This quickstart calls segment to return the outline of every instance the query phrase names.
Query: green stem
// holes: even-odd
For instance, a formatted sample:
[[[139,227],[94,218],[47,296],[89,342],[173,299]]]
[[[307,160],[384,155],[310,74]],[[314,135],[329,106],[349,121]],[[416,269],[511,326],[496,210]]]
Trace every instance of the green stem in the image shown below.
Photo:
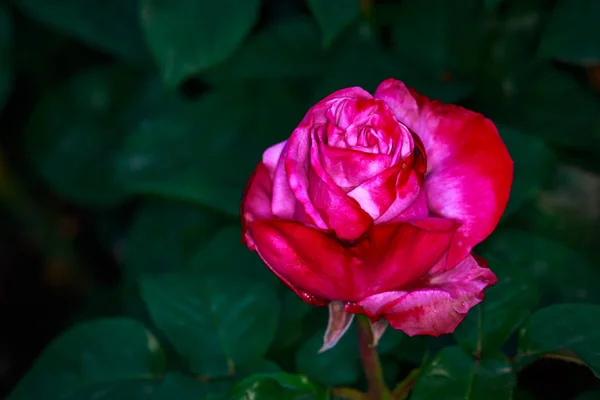
[[[331,389],[332,397],[337,399],[354,400],[367,400],[366,394],[365,394],[357,390],[352,388],[342,387],[339,387]]]
[[[412,387],[420,372],[420,369],[414,369],[404,380],[397,384],[392,393],[393,399],[396,400],[403,400],[407,399]]]
[[[356,319],[358,330],[359,349],[364,371],[368,384],[368,389],[367,398],[374,400],[391,400],[392,396],[384,381],[383,372],[376,348],[373,344],[373,336],[371,328],[371,323],[365,316],[357,315]]]

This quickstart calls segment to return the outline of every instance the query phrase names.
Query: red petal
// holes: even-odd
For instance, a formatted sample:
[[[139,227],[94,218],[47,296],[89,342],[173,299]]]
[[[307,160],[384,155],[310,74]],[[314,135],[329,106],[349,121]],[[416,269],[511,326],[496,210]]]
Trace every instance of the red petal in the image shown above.
[[[355,150],[331,147],[321,142],[319,145],[319,159],[325,169],[339,187],[348,192],[369,179],[385,170],[390,165],[391,159],[390,155],[380,154],[372,154],[361,152]]]
[[[364,314],[373,320],[382,317],[388,320],[393,328],[401,330],[409,335],[431,335],[436,336],[453,332],[469,310],[483,299],[485,288],[496,283],[497,279],[489,269],[480,267],[473,257],[469,256],[455,268],[433,277],[419,289],[412,291],[392,291],[378,294],[369,297],[357,303],[346,306],[346,311]]]
[[[453,221],[435,218],[428,218],[407,223],[376,225],[369,232],[366,239],[358,244],[354,251],[360,254],[364,261],[364,266],[354,273],[360,276],[360,281],[369,285],[362,292],[365,296],[375,293],[402,288],[424,277],[430,269],[440,260],[447,250],[453,238],[457,226]]]
[[[333,230],[338,238],[345,240],[354,240],[361,236],[369,227],[373,221],[367,212],[362,209],[360,205],[356,200],[349,196],[337,185],[319,162],[318,144],[314,139],[310,151],[311,155],[308,176],[309,181],[308,192],[311,203],[318,212],[328,228]]]
[[[494,125],[481,115],[457,106],[441,104],[409,91],[400,81],[388,80],[383,82],[375,93],[375,97],[384,100],[392,109],[399,120],[404,123],[418,135],[422,141],[426,151],[428,168],[425,183],[431,211],[440,216],[459,221],[461,225],[448,262],[449,267],[454,265],[465,257],[473,247],[487,237],[496,226],[507,204],[513,173],[512,161]]]
[[[253,220],[272,218],[271,205],[271,180],[267,168],[264,164],[260,163],[256,168],[250,178],[246,186],[241,204],[242,228],[244,238],[249,248],[254,249],[254,243],[247,233],[247,224]]]
[[[255,221],[247,225],[256,245],[256,249],[267,266],[279,277],[290,286],[302,291],[327,300],[334,300],[355,299],[354,293],[357,283],[353,282],[352,272],[361,261],[353,256],[335,239],[318,230],[313,229],[294,221],[272,219]]]
[[[324,232],[313,229],[297,222],[273,219],[256,221],[248,225],[251,236],[255,242],[257,251],[271,270],[285,282],[297,289],[327,300],[357,301],[379,292],[393,290],[419,280],[429,271],[444,254],[452,238],[456,225],[451,221],[432,218],[411,223],[380,225],[371,228],[365,238],[352,247],[344,246],[337,240]]]

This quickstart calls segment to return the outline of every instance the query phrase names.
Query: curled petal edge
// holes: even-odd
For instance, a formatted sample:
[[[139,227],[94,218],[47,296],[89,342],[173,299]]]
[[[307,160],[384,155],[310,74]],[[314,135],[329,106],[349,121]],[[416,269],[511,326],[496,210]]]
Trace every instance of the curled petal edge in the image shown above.
[[[367,316],[373,321],[383,318],[388,321],[393,328],[403,331],[409,336],[422,335],[438,336],[444,334],[452,333],[464,318],[470,309],[484,299],[484,289],[496,283],[497,279],[489,268],[479,266],[475,258],[470,255],[454,268],[432,277],[420,288],[410,291],[392,291],[380,293],[366,298],[359,302],[346,305],[346,312],[363,314]]]

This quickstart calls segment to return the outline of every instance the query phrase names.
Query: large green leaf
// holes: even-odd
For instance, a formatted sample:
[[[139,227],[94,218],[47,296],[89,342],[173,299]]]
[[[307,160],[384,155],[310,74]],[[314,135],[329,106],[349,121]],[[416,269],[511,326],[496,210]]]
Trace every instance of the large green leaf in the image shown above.
[[[411,60],[421,69],[430,70],[436,77],[449,73],[468,73],[472,71],[479,59],[483,41],[483,27],[482,8],[479,0],[468,0],[458,3],[452,0],[403,0],[399,7],[392,9],[395,13],[390,27],[391,31],[394,51],[406,59]]]
[[[405,79],[404,75],[411,72],[402,65],[395,65],[390,55],[386,53],[382,45],[376,40],[375,33],[371,27],[364,23],[352,25],[340,38],[329,51],[321,80],[316,86],[316,92],[313,100],[316,102],[334,91],[348,87],[359,86],[368,91],[373,92],[381,81],[390,77],[395,77],[399,79]]]
[[[225,398],[232,384],[225,381],[214,383],[202,383],[197,380],[178,373],[169,373],[162,379],[157,378],[149,379],[130,379],[99,383],[91,386],[76,390],[61,398],[61,400],[87,400],[91,399],[98,400],[170,400],[174,398],[181,400],[221,400]]]
[[[600,101],[591,88],[583,84],[575,77],[566,72],[549,67],[540,69],[532,78],[528,90],[523,93],[516,105],[521,108],[521,119],[520,124],[526,132],[538,135],[543,139],[564,147],[590,153],[597,154],[600,147],[600,120],[596,117],[600,112]]]
[[[0,4],[0,110],[1,110],[12,86],[13,76],[13,31],[12,18],[5,4]]]
[[[335,346],[323,353],[317,353],[323,343],[323,329],[310,338],[300,349],[296,355],[296,370],[304,374],[314,381],[319,382],[327,386],[339,386],[350,385],[357,381],[362,375],[357,347],[357,334],[355,325],[351,327]]]
[[[154,322],[166,335],[182,358],[188,361],[190,369],[195,373],[205,376],[228,376],[235,372],[236,366],[257,361],[263,357],[272,341],[275,333],[279,311],[279,304],[274,290],[262,284],[249,282],[229,274],[215,275],[168,274],[148,276],[141,279],[141,292]]]
[[[306,376],[283,373],[276,373],[272,374],[259,374],[253,375],[239,382],[231,391],[227,400],[245,400],[249,399],[258,400],[269,400],[273,399],[282,400],[328,400],[329,396],[326,389],[310,381]]]
[[[157,194],[201,203],[232,215],[238,215],[243,189],[253,170],[261,159],[262,152],[269,146],[287,139],[306,111],[302,95],[296,87],[273,82],[260,81],[241,85],[222,86],[189,106],[156,114],[148,118],[125,142],[120,152],[118,162],[118,177],[125,187],[135,192]]]
[[[410,399],[415,400],[444,399],[449,400],[510,400],[516,384],[516,375],[509,360],[504,355],[497,355],[497,357],[478,360],[474,359],[458,347],[447,347],[440,351],[437,355],[423,371],[416,380]]]
[[[148,76],[120,66],[109,66],[89,70],[73,77],[60,86],[45,93],[37,103],[29,121],[26,134],[26,152],[37,171],[56,192],[79,205],[96,207],[113,206],[125,200],[129,194],[117,183],[115,175],[115,153],[124,135],[144,112],[152,113],[149,107]]]
[[[30,16],[54,29],[58,30],[115,55],[131,61],[145,61],[149,59],[148,53],[138,21],[138,0],[53,0],[51,4],[44,0],[14,0],[13,2]]]
[[[189,77],[224,61],[234,53],[257,20],[261,0],[247,0],[243,1],[231,0],[209,1],[187,0],[139,0],[140,4],[142,26],[145,32],[148,44],[162,73],[165,83],[172,87]]]
[[[487,27],[485,46],[485,54],[478,62],[479,77],[478,82],[478,108],[497,121],[499,116],[506,118],[516,117],[511,122],[518,126],[520,121],[517,111],[526,107],[516,105],[514,99],[531,84],[533,70],[538,61],[532,57],[538,47],[540,31],[544,24],[549,2],[545,0],[521,0],[519,1],[504,1],[499,11],[486,13],[489,18],[484,21]]]
[[[16,400],[78,398],[72,396],[79,391],[89,391],[95,385],[114,385],[127,380],[137,380],[154,378],[165,372],[164,354],[156,338],[137,321],[124,318],[114,318],[110,319],[100,319],[73,327],[51,342],[38,358],[33,366],[23,378],[11,394],[8,400]]]
[[[278,285],[279,281],[255,252],[250,251],[247,246],[241,243],[241,228],[238,224],[226,226],[214,231],[212,237],[200,247],[197,246],[197,251],[191,259],[189,266],[190,271],[200,275],[219,273],[225,274],[229,276],[235,276],[240,280],[252,281],[265,283],[271,286]]]
[[[222,222],[223,218],[204,208],[181,202],[174,202],[154,200],[146,203],[136,212],[126,243],[124,262],[125,271],[127,276],[135,279],[143,273],[168,272],[181,271],[189,267],[190,262],[199,247],[203,245],[219,228]]]
[[[326,1],[318,0],[306,0],[307,3],[323,32],[323,39],[325,46],[329,46],[341,32],[360,17],[360,0],[330,0]]]
[[[307,17],[301,17],[289,18],[269,25],[250,39],[226,62],[207,72],[204,77],[209,83],[218,84],[233,80],[259,78],[275,79],[280,78],[294,78],[319,75],[323,65],[324,52],[321,46],[318,28],[314,22]]]
[[[587,364],[595,375],[600,377],[600,323],[600,306],[585,304],[558,304],[541,309],[532,315],[527,324],[521,330],[519,340],[519,353],[514,362],[521,368],[547,353],[556,353],[580,359]],[[570,270],[575,267],[571,266]]]
[[[313,101],[318,101],[332,92],[344,88],[358,86],[372,93],[381,82],[388,78],[394,78],[402,81],[407,85],[414,88],[420,93],[444,102],[454,103],[470,95],[472,91],[471,85],[461,81],[443,82],[437,77],[420,67],[415,65],[413,60],[389,53],[377,39],[376,33],[372,27],[363,23],[359,23],[351,26],[332,47],[327,58],[321,79],[317,84]]]
[[[282,310],[276,335],[276,339],[273,344],[275,355],[289,360],[288,355],[278,351],[279,349],[286,350],[293,346],[300,345],[304,333],[304,329],[303,319],[311,312],[312,307],[303,301],[291,290],[286,288],[282,295],[281,304]]]
[[[498,284],[486,290],[485,298],[483,302],[469,311],[468,315],[455,331],[454,336],[458,343],[467,351],[473,353],[477,358],[491,353],[495,353],[528,317],[531,311],[538,304],[538,291],[535,282],[519,268],[509,267],[502,263],[495,260],[489,260],[491,269],[495,272],[499,279]]]
[[[598,294],[596,282],[600,279],[600,271],[591,264],[586,255],[582,254],[563,244],[523,230],[513,229],[498,229],[480,247],[479,252],[485,255],[489,254],[501,262],[505,262],[520,269],[534,279],[540,289],[541,303],[546,304],[559,301],[567,302],[587,302],[600,300]]]
[[[500,126],[499,130],[502,138],[505,143],[514,162],[514,177],[509,202],[506,210],[504,216],[510,215],[517,211],[526,201],[534,197],[541,190],[543,186],[554,174],[556,170],[556,156],[546,143],[538,137],[524,134],[510,127]],[[535,153],[535,157],[531,156]]]
[[[593,0],[559,0],[555,6],[552,14],[546,26],[539,49],[541,55],[579,64],[597,64],[600,60],[600,33],[597,28],[597,22],[600,18],[600,2]]]

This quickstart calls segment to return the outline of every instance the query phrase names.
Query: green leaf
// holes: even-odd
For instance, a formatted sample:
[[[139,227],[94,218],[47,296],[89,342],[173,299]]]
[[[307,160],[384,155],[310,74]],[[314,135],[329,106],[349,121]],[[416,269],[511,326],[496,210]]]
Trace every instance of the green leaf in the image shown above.
[[[516,375],[509,360],[501,354],[496,357],[479,360],[474,359],[458,347],[447,347],[440,351],[437,355],[419,376],[415,383],[410,400],[432,399],[461,400],[479,399],[484,400],[510,400],[516,384]]]
[[[542,37],[539,51],[541,56],[554,58],[578,64],[597,64],[600,60],[600,34],[596,25],[600,17],[600,2],[593,0],[559,0],[555,6]]]
[[[214,377],[233,375],[236,366],[257,361],[263,357],[272,341],[275,333],[279,311],[279,305],[275,291],[264,285],[236,279],[232,276],[190,275],[182,275],[169,274],[160,276],[147,276],[141,279],[141,292],[154,322],[167,336],[181,357],[188,361],[191,370],[197,374]]]
[[[527,274],[522,272],[520,268],[508,267],[504,264],[495,260],[489,260],[491,269],[495,272],[499,280],[496,285],[486,290],[484,301],[469,311],[468,315],[455,331],[454,336],[457,342],[467,351],[472,353],[477,357],[496,352],[527,318],[532,310],[536,307],[539,299],[537,285]]]
[[[87,390],[94,385],[113,385],[124,380],[149,379],[165,372],[165,366],[163,352],[156,338],[137,321],[125,318],[110,318],[97,320],[71,328],[49,344],[39,357],[8,398],[10,400],[51,399],[66,398],[80,390]]]
[[[300,349],[296,355],[296,370],[304,374],[314,381],[319,382],[329,387],[350,385],[357,381],[361,376],[360,360],[357,348],[357,332],[353,325],[333,348],[323,353],[317,353],[323,343],[323,337],[324,331],[320,331],[310,338]]]
[[[404,0],[396,10],[391,28],[393,51],[407,60],[411,60],[421,69],[428,70],[437,77],[449,73],[457,73],[468,74],[477,66],[483,42],[483,27],[482,8],[479,0],[470,0],[462,1],[458,4],[452,0]]]
[[[348,87],[359,86],[372,93],[382,80],[395,76],[402,80],[404,70],[402,65],[395,65],[393,60],[376,38],[373,29],[366,23],[354,24],[340,38],[329,51],[321,80],[317,85],[316,91],[313,101],[318,101],[333,92]]]
[[[114,153],[128,128],[137,117],[136,103],[141,92],[145,92],[146,76],[133,70],[115,66],[89,70],[75,76],[60,86],[45,93],[38,102],[29,120],[26,135],[26,150],[30,160],[38,172],[55,191],[78,205],[94,207],[105,207],[117,205],[127,199],[128,194],[115,179]]]
[[[316,102],[333,92],[348,87],[359,86],[372,93],[382,81],[388,78],[393,78],[401,80],[407,85],[414,88],[420,93],[444,102],[453,103],[468,97],[472,91],[472,85],[461,81],[443,82],[438,78],[400,57],[386,51],[377,38],[375,31],[367,24],[355,24],[332,46],[321,79],[317,85],[313,101]],[[363,62],[366,58],[370,62]]]
[[[503,217],[513,214],[527,201],[537,195],[542,188],[544,183],[548,181],[554,174],[556,170],[556,157],[554,153],[544,141],[534,136],[524,134],[510,127],[498,126],[502,138],[507,147],[514,162],[514,177],[509,202]],[[535,153],[535,157],[530,156]]]
[[[325,1],[321,0],[306,0],[307,3],[323,32],[323,39],[325,47],[329,47],[339,34],[345,30],[349,25],[358,20],[360,13],[360,0],[329,0]]]
[[[215,231],[210,239],[200,247],[196,246],[198,250],[193,256],[189,265],[189,270],[198,275],[220,274],[228,277],[235,276],[240,280],[266,283],[272,286],[277,285],[279,288],[279,281],[276,277],[262,261],[256,253],[249,250],[246,245],[241,243],[242,232],[238,223],[234,225],[229,225]]]
[[[244,187],[266,148],[287,139],[306,111],[299,88],[271,81],[247,83],[243,85],[222,86],[188,106],[155,114],[147,119],[124,143],[118,158],[118,176],[123,185],[130,190],[138,193],[155,194],[200,203],[237,217]]]
[[[600,279],[600,272],[590,262],[586,256],[563,244],[526,231],[515,229],[497,229],[480,247],[479,252],[485,256],[489,255],[501,262],[505,262],[518,268],[525,274],[529,275],[538,285],[542,296],[541,304],[547,304],[555,302],[586,302],[599,300],[596,282]],[[569,268],[565,268],[568,264]]]
[[[177,373],[168,373],[155,392],[151,400],[170,400],[174,399],[181,400],[219,400],[224,399],[231,385],[229,382],[218,382],[204,383],[184,375]],[[130,400],[128,398],[123,400]]]
[[[245,400],[249,399],[262,400],[260,399],[268,400],[272,399],[285,400],[303,399],[310,400],[328,400],[329,396],[326,389],[310,381],[306,376],[283,373],[275,373],[273,374],[261,374],[253,375],[239,382],[231,391],[228,400]]]
[[[287,349],[300,343],[303,337],[304,330],[303,327],[303,320],[313,308],[300,299],[293,291],[286,288],[282,296],[281,304],[282,310],[276,335],[276,339],[273,344],[274,349]],[[288,358],[282,351],[273,352],[283,357]]]
[[[12,87],[13,77],[13,27],[11,15],[6,5],[4,4],[0,4],[0,111],[2,108]]]
[[[547,353],[558,353],[570,358],[579,358],[589,367],[596,376],[600,377],[600,324],[600,306],[587,304],[558,304],[541,309],[533,314],[526,325],[521,330],[519,340],[519,353],[515,360],[516,365],[522,368]],[[569,270],[576,268],[572,266]]]
[[[138,0],[88,0],[84,2],[77,0],[53,0],[51,6],[44,0],[14,0],[13,2],[24,12],[33,18],[50,27],[71,36],[75,37],[88,44],[127,60],[140,62],[150,59],[138,21]]]
[[[600,148],[600,120],[596,117],[600,112],[600,102],[591,88],[582,84],[574,77],[565,72],[548,67],[538,71],[531,79],[528,90],[524,92],[516,104],[523,110],[520,123],[524,132],[538,135],[543,139],[570,149],[576,149],[581,151],[599,153],[595,150]],[[566,97],[570,101],[565,101]],[[568,118],[563,117],[568,114]]]
[[[320,74],[323,66],[324,51],[321,46],[318,28],[309,18],[303,16],[288,19],[268,25],[265,29],[249,39],[228,61],[207,72],[204,78],[209,82],[216,85],[233,80],[263,78],[274,79],[313,76]]]
[[[142,26],[149,46],[155,58],[167,86],[174,87],[187,78],[224,61],[235,52],[257,20],[261,0],[248,0],[242,1],[232,0],[210,1],[184,0],[139,0],[140,4]]]
[[[486,24],[485,45],[485,52],[478,62],[478,108],[488,116],[494,116],[493,121],[498,121],[498,115],[507,119],[516,126],[520,126],[521,118],[518,114],[522,110],[529,110],[528,106],[515,104],[516,97],[529,87],[536,74],[535,68],[540,61],[532,57],[538,47],[540,32],[546,20],[548,2],[543,0],[523,0],[519,1],[504,1],[497,11],[488,11],[486,20],[481,20]]]
[[[164,379],[133,379],[102,383],[93,385],[76,390],[61,398],[61,400],[129,400],[133,399],[144,400],[170,400],[174,398],[181,400],[221,400],[225,398],[232,385],[228,382],[204,383],[178,373],[168,373]]]
[[[144,273],[173,272],[182,271],[188,268],[191,261],[199,246],[203,245],[221,226],[223,218],[203,208],[186,203],[163,201],[156,200],[145,203],[135,214],[132,226],[127,238],[124,262],[125,271],[127,276],[135,279]]]

